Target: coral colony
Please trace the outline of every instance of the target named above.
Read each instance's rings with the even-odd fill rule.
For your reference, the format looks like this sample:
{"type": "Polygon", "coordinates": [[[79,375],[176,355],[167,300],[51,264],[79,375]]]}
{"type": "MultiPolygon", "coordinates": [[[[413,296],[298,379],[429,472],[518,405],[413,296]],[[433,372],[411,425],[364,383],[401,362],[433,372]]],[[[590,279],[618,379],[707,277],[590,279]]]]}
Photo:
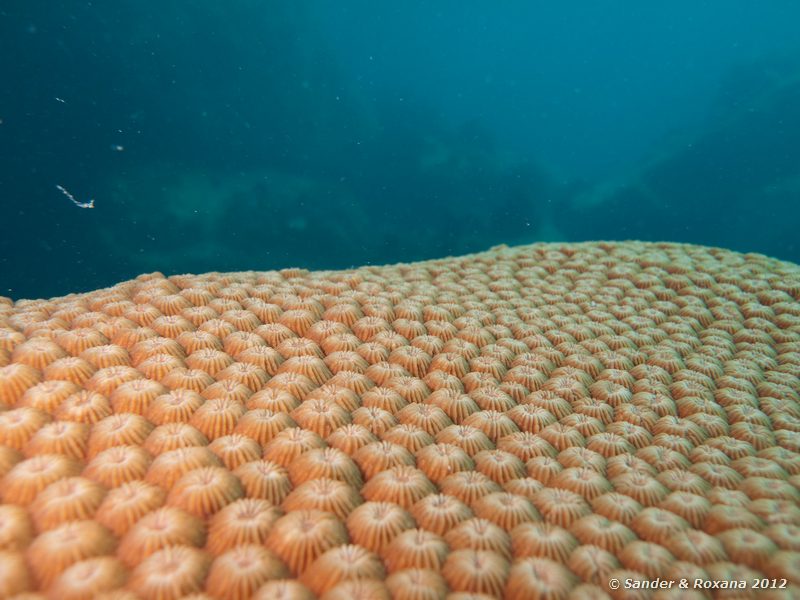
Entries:
{"type": "Polygon", "coordinates": [[[756,598],[800,598],[800,267],[761,256],[689,245],[630,243],[540,244],[426,262],[323,272],[293,270],[166,276],[156,273],[93,292],[46,300],[0,300],[0,591],[2,598],[229,599],[569,599],[709,597],[714,589],[747,587],[756,598]]]}

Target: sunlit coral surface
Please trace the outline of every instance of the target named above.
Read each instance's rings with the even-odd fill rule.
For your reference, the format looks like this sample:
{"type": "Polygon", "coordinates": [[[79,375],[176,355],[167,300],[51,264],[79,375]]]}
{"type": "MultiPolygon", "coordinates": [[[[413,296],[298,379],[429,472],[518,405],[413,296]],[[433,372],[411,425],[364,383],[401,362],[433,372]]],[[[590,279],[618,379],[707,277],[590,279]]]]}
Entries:
{"type": "Polygon", "coordinates": [[[800,590],[800,267],[763,257],[689,245],[626,243],[541,244],[418,263],[330,272],[284,271],[140,277],[108,289],[49,300],[0,301],[0,597],[36,598],[396,598],[702,598],[709,592],[691,589],[633,590],[640,582],[765,580],[770,588],[735,597],[798,598],[800,590]]]}

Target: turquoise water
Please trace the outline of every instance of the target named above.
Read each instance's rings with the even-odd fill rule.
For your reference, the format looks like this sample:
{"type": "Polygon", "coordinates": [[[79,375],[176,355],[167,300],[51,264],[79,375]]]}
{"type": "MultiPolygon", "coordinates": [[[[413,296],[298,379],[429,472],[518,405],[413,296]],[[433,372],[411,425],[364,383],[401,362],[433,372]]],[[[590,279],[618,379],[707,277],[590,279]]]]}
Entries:
{"type": "Polygon", "coordinates": [[[0,296],[44,297],[97,288],[149,271],[172,273],[304,267],[333,268],[413,260],[480,250],[496,244],[554,240],[629,239],[682,241],[763,253],[800,263],[800,37],[800,4],[794,1],[619,2],[366,2],[222,2],[167,3],[122,0],[114,2],[3,2],[0,7],[0,296]]]}

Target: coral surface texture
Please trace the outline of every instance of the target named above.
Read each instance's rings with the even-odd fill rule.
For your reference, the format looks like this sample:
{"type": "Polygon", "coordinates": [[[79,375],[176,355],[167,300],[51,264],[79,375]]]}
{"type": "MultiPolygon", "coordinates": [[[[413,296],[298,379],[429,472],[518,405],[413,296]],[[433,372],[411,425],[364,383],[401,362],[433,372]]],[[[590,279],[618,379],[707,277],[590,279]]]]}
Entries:
{"type": "Polygon", "coordinates": [[[499,247],[480,254],[415,263],[320,272],[296,270],[170,276],[153,273],[105,289],[48,300],[0,300],[0,598],[35,599],[447,599],[800,598],[800,267],[759,255],[689,245],[612,242],[499,247]],[[745,584],[739,591],[711,589],[745,584]]]}

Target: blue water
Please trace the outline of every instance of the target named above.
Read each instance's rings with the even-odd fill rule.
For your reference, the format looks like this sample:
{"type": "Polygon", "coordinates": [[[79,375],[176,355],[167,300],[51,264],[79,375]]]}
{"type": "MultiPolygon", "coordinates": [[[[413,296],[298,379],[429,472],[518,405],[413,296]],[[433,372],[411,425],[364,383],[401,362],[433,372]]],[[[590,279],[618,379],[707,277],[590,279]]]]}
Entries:
{"type": "Polygon", "coordinates": [[[800,35],[800,4],[794,0],[677,0],[667,3],[592,0],[559,2],[369,1],[268,2],[249,0],[58,2],[12,0],[0,4],[0,294],[15,298],[51,296],[97,288],[149,271],[171,273],[304,267],[331,268],[414,260],[477,251],[496,244],[556,240],[624,239],[669,240],[720,246],[800,261],[800,35]]]}

